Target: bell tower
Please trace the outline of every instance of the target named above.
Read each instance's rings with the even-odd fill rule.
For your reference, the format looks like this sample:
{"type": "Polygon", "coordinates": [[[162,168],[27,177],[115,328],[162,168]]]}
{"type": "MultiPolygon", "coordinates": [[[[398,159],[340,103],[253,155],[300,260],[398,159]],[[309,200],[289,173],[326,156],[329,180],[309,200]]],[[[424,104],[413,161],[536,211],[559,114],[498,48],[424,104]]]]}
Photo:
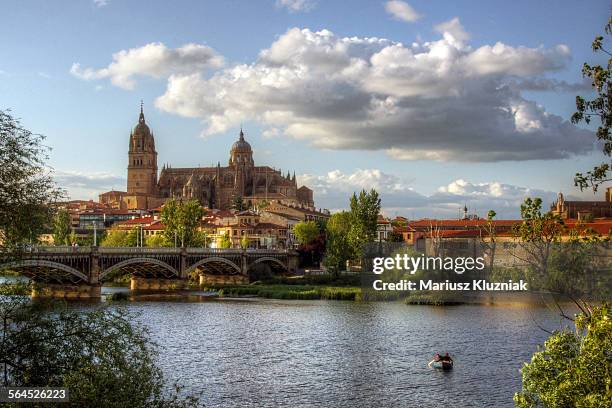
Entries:
{"type": "Polygon", "coordinates": [[[130,134],[128,157],[128,170],[127,193],[133,194],[157,195],[157,153],[155,149],[154,137],[145,121],[143,110],[143,104],[141,100],[141,108],[138,123],[130,134]]]}

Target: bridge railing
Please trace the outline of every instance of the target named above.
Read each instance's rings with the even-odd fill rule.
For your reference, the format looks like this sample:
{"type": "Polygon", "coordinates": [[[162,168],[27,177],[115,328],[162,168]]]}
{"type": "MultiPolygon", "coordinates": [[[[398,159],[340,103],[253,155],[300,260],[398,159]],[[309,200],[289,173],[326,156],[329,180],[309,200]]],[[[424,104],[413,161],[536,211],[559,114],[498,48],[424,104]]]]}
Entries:
{"type": "MultiPolygon", "coordinates": [[[[147,254],[177,254],[181,253],[182,248],[168,247],[102,247],[82,246],[78,247],[70,246],[32,246],[23,250],[23,254],[34,254],[38,253],[53,254],[85,254],[93,252],[95,250],[101,254],[124,253],[147,254]]],[[[296,252],[290,249],[256,249],[254,248],[240,249],[205,248],[194,247],[190,248],[185,248],[186,253],[191,254],[240,254],[244,253],[248,254],[291,254],[296,252]]]]}
{"type": "Polygon", "coordinates": [[[102,254],[107,253],[139,253],[172,254],[177,254],[181,252],[181,248],[167,247],[98,247],[98,252],[102,254]]]}

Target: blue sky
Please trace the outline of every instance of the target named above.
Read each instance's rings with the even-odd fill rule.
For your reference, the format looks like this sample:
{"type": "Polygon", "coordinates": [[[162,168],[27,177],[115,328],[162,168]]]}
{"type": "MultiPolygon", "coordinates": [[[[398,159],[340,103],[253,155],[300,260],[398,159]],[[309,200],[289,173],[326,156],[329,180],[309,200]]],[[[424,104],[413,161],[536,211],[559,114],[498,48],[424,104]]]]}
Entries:
{"type": "Polygon", "coordinates": [[[140,100],[144,100],[146,117],[155,134],[160,163],[189,167],[225,161],[241,122],[255,150],[255,162],[297,172],[300,181],[314,188],[317,205],[335,209],[343,207],[351,190],[374,186],[382,192],[383,204],[388,215],[455,217],[464,203],[483,216],[490,207],[507,217],[517,216],[518,203],[527,195],[539,195],[549,202],[558,191],[588,200],[594,194],[575,191],[571,175],[594,166],[602,157],[593,151],[589,134],[564,122],[572,114],[575,94],[587,94],[579,72],[584,61],[596,61],[589,44],[608,19],[611,4],[605,1],[581,2],[485,1],[310,1],[306,0],[232,1],[7,1],[3,5],[4,22],[0,27],[0,109],[11,108],[27,127],[46,136],[52,149],[51,164],[73,198],[95,198],[100,191],[124,188],[128,134],[137,119],[140,100]]]}

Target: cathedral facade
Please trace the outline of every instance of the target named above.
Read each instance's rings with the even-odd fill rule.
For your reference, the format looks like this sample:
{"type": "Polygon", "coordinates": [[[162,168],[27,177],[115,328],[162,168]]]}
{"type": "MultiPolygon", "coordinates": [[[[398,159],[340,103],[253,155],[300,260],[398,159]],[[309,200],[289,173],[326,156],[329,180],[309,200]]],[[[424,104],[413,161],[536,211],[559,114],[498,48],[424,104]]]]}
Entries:
{"type": "Polygon", "coordinates": [[[142,106],[138,122],[130,134],[128,152],[127,191],[110,191],[100,195],[100,202],[116,208],[135,209],[151,209],[159,206],[169,199],[187,200],[196,199],[205,207],[219,209],[230,209],[238,198],[248,207],[264,202],[275,202],[309,208],[314,207],[313,191],[304,185],[298,188],[295,173],[283,175],[280,170],[267,166],[257,166],[254,161],[251,145],[246,141],[242,128],[237,141],[230,148],[228,164],[222,167],[219,161],[216,166],[210,167],[176,168],[164,165],[158,176],[157,154],[153,132],[147,126],[142,106]]]}

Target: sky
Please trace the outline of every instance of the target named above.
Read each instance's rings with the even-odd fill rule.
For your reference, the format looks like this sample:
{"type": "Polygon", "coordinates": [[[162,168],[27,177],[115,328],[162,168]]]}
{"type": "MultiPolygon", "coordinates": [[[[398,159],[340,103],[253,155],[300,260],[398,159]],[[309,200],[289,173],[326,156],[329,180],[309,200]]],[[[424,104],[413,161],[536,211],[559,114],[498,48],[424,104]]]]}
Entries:
{"type": "Polygon", "coordinates": [[[242,127],[254,150],[255,163],[296,172],[299,182],[314,189],[316,206],[336,210],[346,207],[351,192],[375,187],[381,194],[384,213],[389,216],[458,218],[464,205],[482,217],[492,208],[502,218],[518,218],[520,204],[526,196],[541,197],[548,206],[560,191],[574,199],[603,199],[603,190],[579,192],[573,185],[573,174],[590,169],[604,159],[592,135],[594,128],[570,124],[576,95],[590,96],[590,88],[580,74],[583,62],[602,63],[589,46],[611,15],[609,1],[576,2],[490,1],[263,0],[241,1],[81,0],[67,1],[4,0],[0,39],[0,109],[10,109],[27,129],[45,135],[56,179],[74,199],[95,199],[103,190],[125,189],[129,130],[136,124],[142,99],[147,122],[155,135],[159,166],[188,167],[227,163],[230,147],[242,127]]]}

